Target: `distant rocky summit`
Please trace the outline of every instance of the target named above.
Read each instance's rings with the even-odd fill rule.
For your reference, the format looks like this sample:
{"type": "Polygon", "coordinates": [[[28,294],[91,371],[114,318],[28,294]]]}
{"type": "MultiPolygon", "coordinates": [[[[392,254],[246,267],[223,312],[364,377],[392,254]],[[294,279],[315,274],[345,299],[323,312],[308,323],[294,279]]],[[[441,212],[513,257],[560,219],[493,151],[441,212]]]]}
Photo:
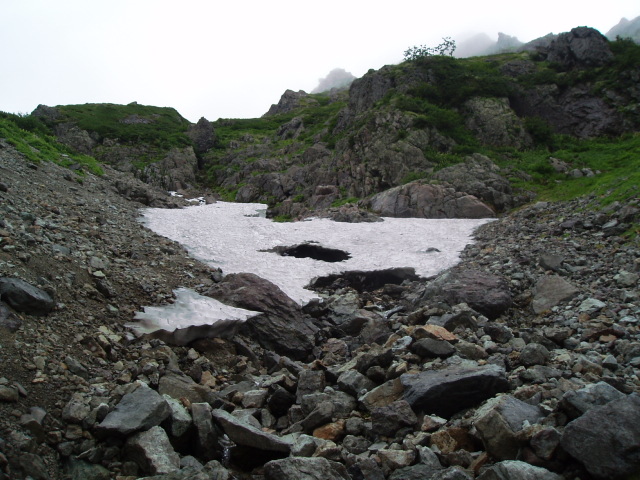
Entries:
{"type": "Polygon", "coordinates": [[[605,35],[610,40],[614,40],[618,37],[623,38],[628,38],[640,44],[640,15],[631,20],[624,18],[621,19],[619,23],[610,29],[605,35]]]}

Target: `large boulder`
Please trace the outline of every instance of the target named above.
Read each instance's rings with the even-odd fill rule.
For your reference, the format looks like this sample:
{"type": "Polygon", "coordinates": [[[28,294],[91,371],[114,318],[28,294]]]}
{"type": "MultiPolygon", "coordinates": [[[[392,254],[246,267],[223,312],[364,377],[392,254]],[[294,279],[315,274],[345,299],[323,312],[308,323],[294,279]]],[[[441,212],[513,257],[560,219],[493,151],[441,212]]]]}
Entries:
{"type": "Polygon", "coordinates": [[[440,299],[451,305],[465,303],[473,309],[491,319],[495,319],[512,306],[512,299],[507,281],[502,277],[472,269],[450,270],[438,277],[428,285],[422,297],[422,301],[440,299]]]}
{"type": "Polygon", "coordinates": [[[465,158],[464,162],[441,169],[433,175],[434,179],[450,184],[457,190],[474,196],[493,207],[496,211],[501,212],[519,205],[526,201],[529,197],[516,196],[513,191],[511,185],[505,176],[500,174],[500,168],[489,157],[476,153],[465,158]]]}
{"type": "Polygon", "coordinates": [[[375,213],[386,217],[439,219],[444,218],[495,218],[495,213],[491,208],[474,196],[447,186],[426,183],[422,181],[415,181],[404,185],[392,188],[373,196],[366,205],[375,213]]]}
{"type": "Polygon", "coordinates": [[[590,409],[583,415],[569,423],[562,434],[561,445],[569,454],[581,462],[590,474],[597,478],[608,479],[629,477],[640,474],[640,395],[635,393],[602,406],[590,409]]]}
{"type": "Polygon", "coordinates": [[[192,141],[194,146],[194,150],[197,155],[200,155],[206,152],[214,146],[216,138],[213,124],[205,118],[203,117],[195,124],[190,126],[187,131],[187,135],[192,141]]]}
{"type": "Polygon", "coordinates": [[[113,411],[112,410],[96,428],[96,434],[101,437],[115,436],[126,436],[139,431],[147,430],[162,423],[171,413],[170,407],[162,396],[142,382],[133,392],[124,395],[113,411]]]}
{"type": "Polygon", "coordinates": [[[481,475],[476,478],[479,480],[562,480],[563,477],[543,468],[534,466],[521,461],[512,460],[508,460],[494,464],[484,471],[481,475]]]}
{"type": "Polygon", "coordinates": [[[268,112],[263,115],[264,117],[276,115],[290,112],[298,108],[302,105],[302,100],[307,98],[309,95],[302,90],[297,92],[287,89],[283,94],[277,104],[272,104],[268,112]]]}
{"type": "Polygon", "coordinates": [[[262,314],[248,319],[241,327],[240,331],[253,338],[263,347],[299,360],[307,359],[314,346],[314,340],[317,329],[309,319],[303,314],[300,306],[290,298],[278,287],[269,281],[250,273],[228,274],[221,283],[216,284],[207,291],[207,295],[229,305],[255,311],[262,312],[262,314]]]}
{"type": "Polygon", "coordinates": [[[404,374],[399,378],[405,389],[402,397],[410,404],[414,411],[421,411],[428,414],[433,414],[447,418],[464,409],[472,407],[492,397],[496,394],[507,390],[509,386],[504,369],[495,365],[468,367],[454,365],[438,370],[430,370],[415,374],[404,374]]]}
{"type": "Polygon", "coordinates": [[[534,313],[539,314],[559,304],[576,296],[580,292],[577,288],[561,277],[557,275],[545,275],[538,280],[535,286],[532,306],[534,313]]]}
{"type": "Polygon", "coordinates": [[[575,67],[600,67],[610,63],[613,59],[613,54],[610,48],[607,38],[598,31],[592,28],[586,27],[576,27],[569,32],[561,33],[551,44],[546,58],[549,62],[558,64],[567,69],[575,67]]]}
{"type": "Polygon", "coordinates": [[[55,306],[54,300],[48,293],[41,289],[32,285],[25,281],[17,278],[2,277],[0,280],[0,299],[14,309],[19,312],[36,315],[45,315],[52,311],[55,306]]]}

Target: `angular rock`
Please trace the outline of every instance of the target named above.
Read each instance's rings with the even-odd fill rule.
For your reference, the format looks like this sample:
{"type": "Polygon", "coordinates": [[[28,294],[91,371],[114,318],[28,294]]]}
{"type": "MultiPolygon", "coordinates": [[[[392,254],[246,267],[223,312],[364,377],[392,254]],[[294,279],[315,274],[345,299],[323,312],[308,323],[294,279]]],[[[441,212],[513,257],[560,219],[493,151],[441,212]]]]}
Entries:
{"type": "Polygon", "coordinates": [[[238,445],[255,448],[261,451],[278,452],[285,454],[289,453],[291,449],[291,443],[288,441],[275,435],[267,433],[240,420],[224,410],[218,409],[214,409],[212,413],[213,418],[222,428],[231,441],[238,445]]]}
{"type": "Polygon", "coordinates": [[[19,329],[22,324],[22,320],[10,310],[8,306],[4,302],[0,302],[0,328],[5,328],[11,332],[15,332],[19,329]]]}
{"type": "Polygon", "coordinates": [[[380,407],[388,405],[401,398],[404,391],[403,383],[398,378],[396,379],[390,380],[368,392],[358,400],[370,411],[376,407],[380,407]]]}
{"type": "Polygon", "coordinates": [[[111,435],[117,435],[126,436],[141,430],[146,430],[163,422],[170,415],[170,408],[166,401],[155,391],[150,388],[145,384],[140,384],[137,389],[130,393],[123,396],[121,400],[116,406],[96,428],[96,435],[103,437],[111,435]]]}
{"type": "Polygon", "coordinates": [[[158,474],[164,474],[179,470],[180,466],[180,457],[174,450],[165,431],[160,426],[155,426],[146,431],[138,433],[129,438],[126,443],[124,448],[126,456],[134,460],[145,473],[158,474]]]}
{"type": "Polygon", "coordinates": [[[158,392],[163,395],[167,395],[177,400],[184,398],[193,403],[197,403],[206,402],[216,406],[220,404],[220,400],[210,388],[197,384],[189,377],[185,375],[172,372],[168,372],[159,379],[158,392]]]}
{"type": "Polygon", "coordinates": [[[278,417],[285,415],[289,409],[296,401],[296,397],[284,388],[276,384],[273,392],[267,401],[267,405],[272,414],[278,417]]]}
{"type": "Polygon", "coordinates": [[[421,357],[430,358],[447,358],[455,353],[455,349],[448,341],[431,339],[432,338],[424,338],[414,342],[411,346],[411,351],[421,357]]]}
{"type": "Polygon", "coordinates": [[[410,405],[404,400],[398,400],[386,406],[378,407],[373,409],[371,413],[373,432],[378,435],[389,437],[393,437],[399,429],[406,427],[413,427],[417,424],[418,420],[410,405]]]}
{"type": "Polygon", "coordinates": [[[504,369],[494,365],[471,367],[450,366],[440,370],[425,371],[418,374],[405,374],[400,377],[401,382],[405,389],[403,398],[407,401],[415,411],[423,411],[428,414],[435,414],[447,418],[464,409],[472,407],[493,396],[497,393],[506,391],[509,387],[504,369]]]}
{"type": "Polygon", "coordinates": [[[495,217],[495,212],[488,206],[476,197],[443,185],[427,184],[421,181],[415,181],[401,186],[395,187],[373,196],[368,202],[367,206],[374,212],[381,216],[405,218],[491,218],[495,217]]]}
{"type": "Polygon", "coordinates": [[[171,436],[176,438],[180,437],[186,433],[192,424],[192,417],[184,406],[177,400],[167,395],[162,395],[170,408],[170,414],[166,420],[167,426],[166,425],[167,431],[171,436]]]}
{"type": "Polygon", "coordinates": [[[302,457],[290,457],[284,459],[271,461],[265,464],[264,470],[265,476],[265,480],[352,480],[346,469],[342,464],[325,459],[327,458],[317,457],[308,458],[302,457]]]}
{"type": "Polygon", "coordinates": [[[534,313],[539,314],[559,304],[576,296],[579,292],[577,288],[559,276],[555,275],[548,275],[540,278],[536,283],[532,305],[534,313]]]}
{"type": "Polygon", "coordinates": [[[640,395],[634,393],[623,398],[610,402],[603,406],[593,408],[566,426],[562,435],[561,444],[565,451],[582,463],[590,474],[597,478],[624,478],[640,472],[640,395]]]}
{"type": "Polygon", "coordinates": [[[201,457],[207,460],[219,459],[220,455],[219,435],[213,424],[213,419],[210,405],[206,403],[195,403],[191,405],[191,412],[196,433],[195,443],[196,451],[201,457]]]}
{"type": "Polygon", "coordinates": [[[607,38],[598,31],[592,28],[586,27],[577,27],[568,32],[562,33],[551,43],[547,57],[547,61],[559,64],[566,69],[577,67],[599,67],[605,65],[613,60],[613,54],[610,48],[607,38]]]}
{"type": "Polygon", "coordinates": [[[605,405],[615,400],[619,400],[625,397],[624,394],[605,382],[600,382],[588,385],[581,389],[573,391],[569,391],[564,394],[561,401],[561,405],[571,418],[577,418],[591,409],[596,407],[605,405]]]}
{"type": "Polygon", "coordinates": [[[442,467],[438,468],[431,465],[419,464],[406,467],[395,470],[389,477],[389,480],[419,480],[432,479],[436,473],[442,470],[442,467]]]}
{"type": "Polygon", "coordinates": [[[322,392],[326,384],[325,375],[323,371],[319,370],[303,370],[298,379],[298,384],[296,392],[297,401],[300,403],[304,396],[314,393],[322,392]]]}
{"type": "Polygon", "coordinates": [[[15,278],[0,277],[0,299],[14,309],[19,312],[36,315],[46,315],[52,311],[55,306],[55,302],[47,292],[30,284],[23,280],[15,278]]]}
{"type": "Polygon", "coordinates": [[[544,417],[543,412],[537,407],[521,401],[510,395],[506,395],[488,400],[475,414],[473,422],[485,446],[485,450],[494,457],[501,460],[516,459],[520,448],[525,445],[527,439],[519,435],[526,426],[536,424],[544,417]]]}
{"type": "Polygon", "coordinates": [[[301,308],[278,287],[274,284],[253,274],[245,273],[227,275],[222,281],[216,284],[207,291],[207,295],[229,305],[250,310],[264,313],[249,319],[241,326],[241,331],[258,342],[263,347],[298,360],[306,359],[313,350],[315,334],[318,330],[309,319],[302,314],[301,308]]]}
{"type": "Polygon", "coordinates": [[[441,298],[450,305],[464,303],[473,309],[491,319],[495,319],[512,306],[512,300],[508,284],[504,278],[498,276],[472,269],[452,270],[441,275],[428,285],[424,295],[423,300],[435,298],[441,298]]]}
{"type": "Polygon", "coordinates": [[[538,365],[542,365],[546,364],[550,356],[548,349],[542,345],[537,343],[529,343],[524,347],[520,353],[519,359],[521,364],[527,367],[538,365]]]}
{"type": "Polygon", "coordinates": [[[563,480],[563,477],[540,467],[537,467],[521,461],[507,460],[498,463],[485,470],[481,475],[477,477],[477,480],[563,480]]]}
{"type": "Polygon", "coordinates": [[[376,384],[368,378],[356,370],[348,370],[340,375],[338,378],[337,383],[340,388],[351,395],[357,397],[361,396],[372,389],[376,387],[376,384]]]}

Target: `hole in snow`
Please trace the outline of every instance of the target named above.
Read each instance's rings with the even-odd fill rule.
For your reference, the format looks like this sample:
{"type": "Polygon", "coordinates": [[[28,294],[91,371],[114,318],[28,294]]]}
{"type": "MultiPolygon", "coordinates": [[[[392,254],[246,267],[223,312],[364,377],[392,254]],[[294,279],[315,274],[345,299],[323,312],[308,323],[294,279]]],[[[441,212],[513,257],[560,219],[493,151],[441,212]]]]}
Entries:
{"type": "Polygon", "coordinates": [[[291,256],[297,258],[310,258],[316,260],[333,263],[348,260],[350,257],[349,253],[342,250],[323,247],[319,245],[311,243],[303,243],[292,246],[279,246],[267,251],[278,253],[281,256],[291,256]]]}

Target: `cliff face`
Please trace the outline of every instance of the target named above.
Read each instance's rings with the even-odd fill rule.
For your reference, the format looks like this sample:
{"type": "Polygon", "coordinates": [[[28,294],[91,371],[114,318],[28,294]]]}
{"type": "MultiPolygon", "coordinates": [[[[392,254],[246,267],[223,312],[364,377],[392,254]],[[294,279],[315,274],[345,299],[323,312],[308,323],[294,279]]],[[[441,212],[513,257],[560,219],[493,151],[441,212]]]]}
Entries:
{"type": "MultiPolygon", "coordinates": [[[[542,146],[556,133],[584,139],[603,136],[614,136],[639,129],[639,73],[635,65],[625,64],[625,54],[594,29],[580,27],[568,32],[530,45],[522,52],[475,59],[455,59],[447,57],[429,57],[371,71],[351,84],[347,97],[313,95],[289,90],[269,112],[268,120],[274,123],[271,132],[266,128],[255,135],[246,135],[205,155],[204,166],[212,172],[213,184],[235,200],[269,202],[274,215],[297,217],[313,210],[369,197],[418,179],[426,183],[441,182],[433,174],[444,166],[462,162],[471,153],[483,152],[489,160],[479,177],[484,178],[489,171],[506,177],[512,170],[504,167],[505,150],[521,151],[542,146]]],[[[448,201],[471,193],[480,194],[488,210],[497,213],[529,197],[524,192],[504,193],[508,198],[495,203],[486,189],[480,193],[477,180],[447,185],[452,196],[448,201]]],[[[433,211],[422,206],[414,212],[433,211]]],[[[220,132],[229,126],[215,124],[220,132]]]]}
{"type": "MultiPolygon", "coordinates": [[[[88,154],[123,171],[132,171],[141,180],[169,190],[187,189],[198,181],[226,200],[269,203],[272,215],[292,219],[334,206],[361,201],[361,207],[377,204],[369,199],[388,190],[392,196],[404,190],[395,188],[420,179],[423,184],[445,183],[439,191],[448,205],[467,194],[478,198],[486,211],[496,214],[531,197],[522,191],[503,192],[498,202],[475,178],[453,184],[436,176],[442,168],[465,162],[470,155],[480,153],[487,156],[477,178],[487,178],[489,174],[514,178],[511,158],[526,150],[552,147],[554,134],[586,139],[637,131],[640,126],[640,72],[635,51],[623,42],[610,42],[594,29],[579,26],[570,32],[544,38],[524,46],[522,52],[467,59],[433,56],[384,67],[353,81],[349,90],[317,94],[287,90],[261,119],[206,121],[190,124],[174,110],[130,104],[126,106],[104,105],[40,107],[34,112],[61,141],[77,152],[88,154]]],[[[419,215],[444,215],[424,204],[410,210],[419,215]]],[[[457,209],[446,209],[448,215],[470,215],[457,209]]],[[[515,172],[515,178],[524,178],[522,173],[515,172]]],[[[399,198],[388,200],[400,204],[399,198]]]]}

